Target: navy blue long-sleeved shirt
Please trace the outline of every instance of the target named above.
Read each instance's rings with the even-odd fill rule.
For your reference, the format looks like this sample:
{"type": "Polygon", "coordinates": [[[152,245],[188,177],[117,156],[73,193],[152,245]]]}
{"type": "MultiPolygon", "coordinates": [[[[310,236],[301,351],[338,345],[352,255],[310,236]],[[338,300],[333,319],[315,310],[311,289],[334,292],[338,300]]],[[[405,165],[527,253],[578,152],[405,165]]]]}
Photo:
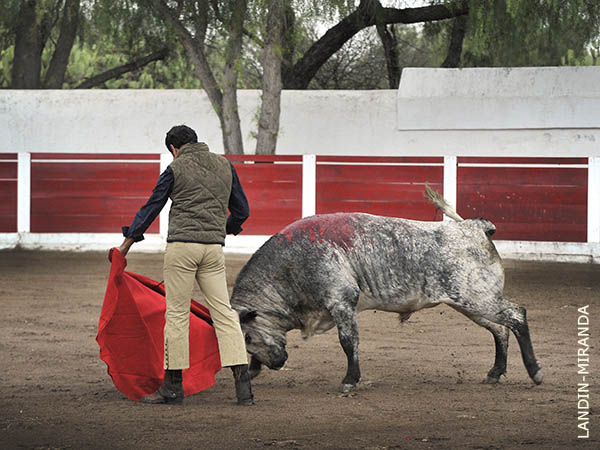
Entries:
{"type": "MultiPolygon", "coordinates": [[[[122,226],[123,236],[132,238],[136,243],[144,239],[143,234],[155,219],[165,205],[171,194],[174,184],[174,176],[171,168],[167,167],[163,173],[161,174],[151,195],[147,201],[138,211],[129,227],[122,226]]],[[[247,199],[234,167],[230,162],[232,173],[232,186],[228,204],[228,208],[230,212],[226,225],[226,233],[237,235],[242,231],[241,225],[249,217],[249,207],[247,199]]]]}

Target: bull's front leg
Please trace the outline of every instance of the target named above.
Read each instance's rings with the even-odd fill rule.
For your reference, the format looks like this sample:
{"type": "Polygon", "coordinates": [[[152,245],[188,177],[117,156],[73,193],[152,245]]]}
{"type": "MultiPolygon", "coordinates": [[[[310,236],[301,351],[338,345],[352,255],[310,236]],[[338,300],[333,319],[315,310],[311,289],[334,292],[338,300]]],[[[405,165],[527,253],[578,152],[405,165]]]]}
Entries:
{"type": "Polygon", "coordinates": [[[259,375],[261,371],[262,367],[262,363],[257,359],[253,356],[252,355],[248,370],[250,375],[251,380],[252,379],[259,375]]]}
{"type": "Polygon", "coordinates": [[[332,311],[332,315],[337,326],[339,339],[342,347],[347,357],[348,366],[346,375],[343,380],[340,389],[344,393],[351,391],[356,385],[360,379],[360,371],[358,355],[359,336],[358,331],[357,311],[352,305],[346,304],[336,308],[332,311]]]}

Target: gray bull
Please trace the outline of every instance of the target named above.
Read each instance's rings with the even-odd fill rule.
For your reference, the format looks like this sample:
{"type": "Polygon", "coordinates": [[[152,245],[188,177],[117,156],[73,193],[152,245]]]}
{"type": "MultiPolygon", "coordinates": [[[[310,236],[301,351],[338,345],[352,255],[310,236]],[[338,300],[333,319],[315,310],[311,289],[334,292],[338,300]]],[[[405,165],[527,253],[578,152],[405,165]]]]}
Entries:
{"type": "Polygon", "coordinates": [[[341,387],[342,392],[350,391],[360,379],[358,352],[359,339],[357,315],[361,310],[372,309],[399,313],[402,320],[406,320],[413,312],[443,303],[462,313],[493,334],[496,351],[495,362],[488,374],[486,382],[495,384],[506,371],[509,328],[517,338],[528,374],[537,385],[542,382],[543,374],[533,352],[525,309],[509,301],[503,296],[504,274],[500,258],[490,237],[495,231],[494,224],[484,219],[463,220],[440,195],[428,188],[428,199],[455,221],[425,222],[355,213],[344,213],[317,215],[297,221],[273,236],[256,252],[240,272],[232,293],[231,304],[239,314],[251,360],[251,372],[257,376],[262,363],[272,369],[280,369],[287,359],[286,346],[286,332],[299,328],[304,337],[322,333],[337,325],[339,339],[348,360],[348,368],[341,387]]]}

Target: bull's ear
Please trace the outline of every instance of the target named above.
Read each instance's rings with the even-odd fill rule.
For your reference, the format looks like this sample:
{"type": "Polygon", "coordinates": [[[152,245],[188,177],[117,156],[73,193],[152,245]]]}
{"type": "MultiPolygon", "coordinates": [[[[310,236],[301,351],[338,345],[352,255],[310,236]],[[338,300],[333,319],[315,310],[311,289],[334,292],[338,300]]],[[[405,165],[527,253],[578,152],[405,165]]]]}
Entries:
{"type": "Polygon", "coordinates": [[[240,324],[241,323],[246,323],[256,318],[257,314],[258,313],[254,310],[249,310],[245,308],[239,311],[240,324]]]}

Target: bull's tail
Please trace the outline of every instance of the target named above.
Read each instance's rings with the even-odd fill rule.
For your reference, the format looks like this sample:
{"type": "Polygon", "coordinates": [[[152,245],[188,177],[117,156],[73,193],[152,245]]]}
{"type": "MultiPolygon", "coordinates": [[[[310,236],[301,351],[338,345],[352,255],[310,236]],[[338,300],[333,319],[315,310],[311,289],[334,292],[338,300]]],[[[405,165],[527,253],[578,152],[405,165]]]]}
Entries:
{"type": "Polygon", "coordinates": [[[444,214],[458,222],[465,221],[456,211],[443,197],[440,193],[434,190],[427,185],[425,187],[426,191],[424,195],[437,209],[441,210],[444,214]]]}

